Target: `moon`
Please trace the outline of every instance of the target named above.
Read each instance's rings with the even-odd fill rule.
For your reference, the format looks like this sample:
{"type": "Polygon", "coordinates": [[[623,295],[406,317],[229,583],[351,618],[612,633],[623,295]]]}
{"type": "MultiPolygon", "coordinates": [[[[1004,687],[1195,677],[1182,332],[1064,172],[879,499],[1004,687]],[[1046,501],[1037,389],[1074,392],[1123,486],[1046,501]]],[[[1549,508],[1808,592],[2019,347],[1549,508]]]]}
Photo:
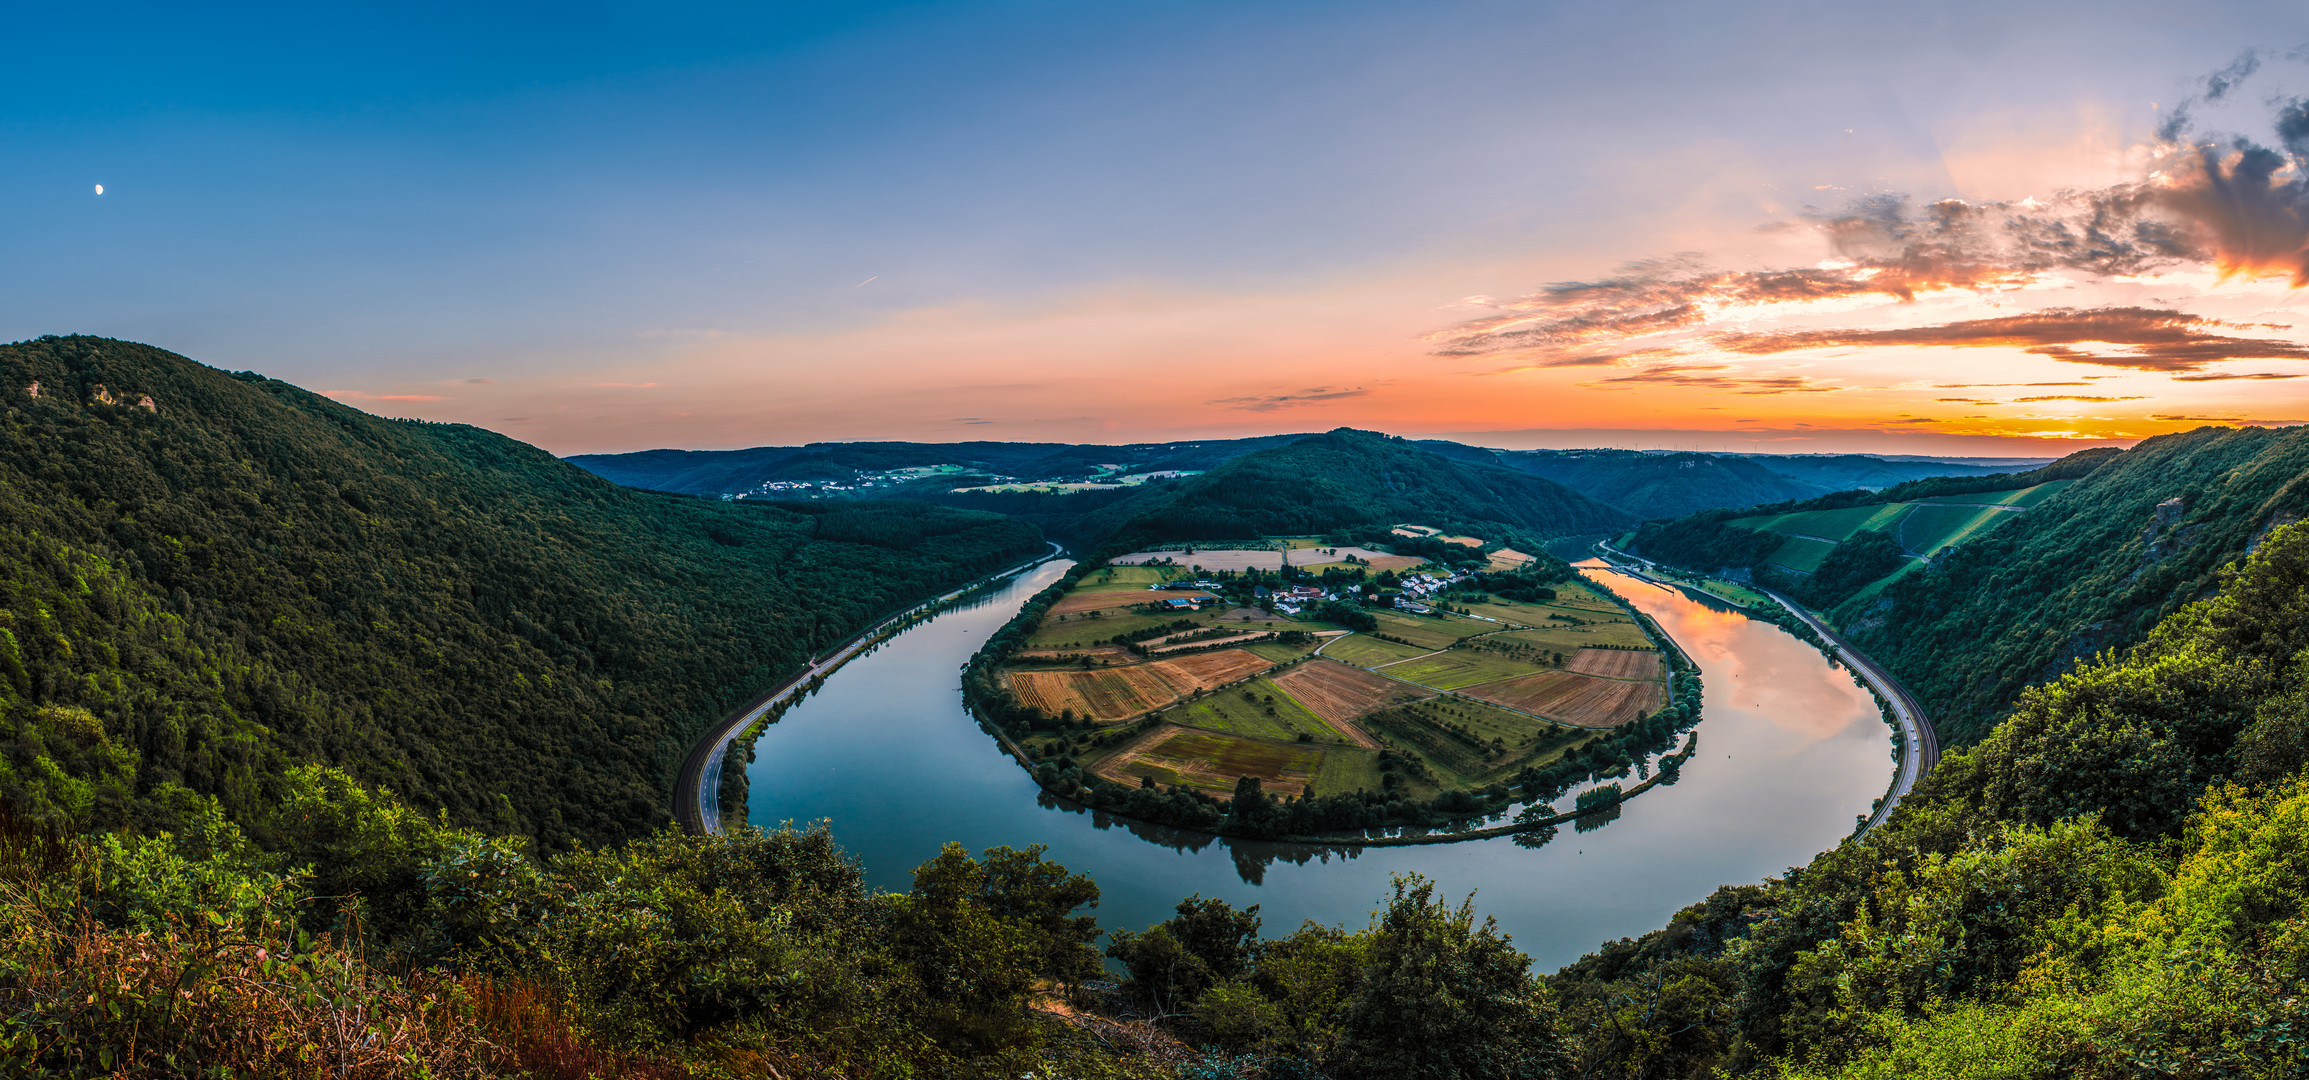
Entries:
{"type": "Polygon", "coordinates": [[[96,184],[94,187],[94,194],[101,196],[104,192],[104,188],[102,184],[96,184]]]}

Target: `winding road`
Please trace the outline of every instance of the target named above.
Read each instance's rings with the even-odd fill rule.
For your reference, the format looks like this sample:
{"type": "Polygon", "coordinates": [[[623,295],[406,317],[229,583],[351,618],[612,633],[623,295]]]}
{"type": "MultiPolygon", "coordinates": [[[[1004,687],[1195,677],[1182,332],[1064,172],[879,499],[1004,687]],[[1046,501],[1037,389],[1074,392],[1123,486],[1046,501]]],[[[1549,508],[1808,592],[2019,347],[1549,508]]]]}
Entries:
{"type": "MultiPolygon", "coordinates": [[[[1805,622],[1836,650],[1836,657],[1853,668],[1890,706],[1902,733],[1900,762],[1893,784],[1863,828],[1862,835],[1880,825],[1940,759],[1937,734],[1925,710],[1903,684],[1888,671],[1799,604],[1771,589],[1757,589],[1805,622]]],[[[1623,551],[1601,541],[1597,546],[1612,558],[1628,560],[1655,569],[1658,563],[1623,551]]],[[[1671,587],[1688,587],[1672,581],[1655,579],[1625,566],[1616,568],[1645,580],[1671,587]]],[[[1703,589],[1696,589],[1720,600],[1731,601],[1703,589]]]]}
{"type": "Polygon", "coordinates": [[[718,835],[721,831],[721,814],[718,800],[721,771],[732,741],[747,727],[771,709],[805,690],[814,680],[837,669],[878,641],[885,629],[998,579],[1018,574],[1060,555],[1064,549],[1052,542],[1048,553],[1022,564],[976,579],[967,585],[904,610],[850,639],[846,644],[831,652],[815,658],[795,677],[738,708],[695,743],[681,766],[674,791],[673,813],[684,829],[694,834],[718,835]]]}

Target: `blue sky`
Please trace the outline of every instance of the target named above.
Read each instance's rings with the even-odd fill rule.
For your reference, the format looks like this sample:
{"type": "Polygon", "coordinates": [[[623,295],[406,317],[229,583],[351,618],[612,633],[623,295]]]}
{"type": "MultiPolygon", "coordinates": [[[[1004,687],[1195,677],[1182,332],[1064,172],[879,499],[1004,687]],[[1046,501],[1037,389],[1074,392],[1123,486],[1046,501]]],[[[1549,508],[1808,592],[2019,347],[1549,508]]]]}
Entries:
{"type": "MultiPolygon", "coordinates": [[[[1688,427],[1701,404],[1665,400],[1656,420],[1617,397],[1535,382],[1507,395],[1420,339],[1468,317],[1454,305],[1687,251],[1727,264],[1790,257],[1769,227],[1874,191],[2003,200],[2119,181],[2165,107],[2245,49],[2309,42],[2309,9],[2299,5],[1046,3],[277,7],[28,7],[12,15],[12,60],[1,72],[0,339],[83,331],[148,341],[224,368],[256,368],[385,413],[479,422],[562,452],[872,437],[1146,438],[1367,424],[1402,431],[1688,427]]],[[[1902,446],[1927,446],[1848,408],[1826,422],[1902,446]]],[[[2293,84],[2273,51],[2261,97],[2293,84]]]]}

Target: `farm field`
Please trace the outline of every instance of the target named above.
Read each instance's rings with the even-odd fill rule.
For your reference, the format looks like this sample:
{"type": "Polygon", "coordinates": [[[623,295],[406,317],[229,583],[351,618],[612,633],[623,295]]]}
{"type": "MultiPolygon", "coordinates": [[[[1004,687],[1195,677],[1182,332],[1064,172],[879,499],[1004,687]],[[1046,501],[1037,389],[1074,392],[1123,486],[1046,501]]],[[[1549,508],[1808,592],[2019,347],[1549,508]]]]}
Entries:
{"type": "Polygon", "coordinates": [[[1565,750],[1595,737],[1591,731],[1549,724],[1478,701],[1450,697],[1386,709],[1365,718],[1364,723],[1400,746],[1414,750],[1452,786],[1477,787],[1505,778],[1525,766],[1550,761],[1565,750]],[[1465,735],[1449,729],[1454,726],[1465,729],[1465,735]]]}
{"type": "Polygon", "coordinates": [[[1230,796],[1240,776],[1258,776],[1264,785],[1283,788],[1285,794],[1313,782],[1328,752],[1366,754],[1355,748],[1328,749],[1308,744],[1259,740],[1176,727],[1164,727],[1134,746],[1127,747],[1096,767],[1095,771],[1115,782],[1136,784],[1141,777],[1152,777],[1158,784],[1194,787],[1223,798],[1230,796]]]}
{"type": "Polygon", "coordinates": [[[1494,624],[1446,615],[1439,617],[1425,617],[1375,609],[1372,613],[1378,624],[1376,632],[1398,638],[1413,645],[1436,649],[1445,648],[1466,637],[1498,629],[1494,624]]]}
{"type": "Polygon", "coordinates": [[[1170,560],[1180,572],[1187,572],[1198,566],[1205,570],[1221,570],[1238,571],[1254,568],[1271,571],[1281,569],[1283,553],[1275,550],[1215,549],[1197,548],[1192,551],[1183,550],[1141,551],[1118,556],[1109,561],[1111,566],[1128,567],[1159,560],[1170,560]]]}
{"type": "Polygon", "coordinates": [[[1820,540],[1792,536],[1768,558],[1769,562],[1807,573],[1816,572],[1833,545],[1820,540]]]}
{"type": "Polygon", "coordinates": [[[1569,654],[1583,648],[1605,645],[1649,647],[1649,639],[1635,622],[1624,620],[1614,622],[1601,622],[1580,626],[1561,624],[1541,624],[1531,629],[1506,631],[1481,639],[1487,641],[1504,639],[1569,654]]]}
{"type": "Polygon", "coordinates": [[[1308,735],[1317,743],[1358,745],[1356,741],[1294,699],[1287,689],[1264,677],[1220,693],[1213,694],[1168,711],[1164,718],[1175,724],[1223,733],[1286,742],[1297,741],[1300,734],[1308,735]]]}
{"type": "Polygon", "coordinates": [[[1660,708],[1665,702],[1664,686],[1657,682],[1637,682],[1590,677],[1566,672],[1542,672],[1493,683],[1468,687],[1464,693],[1577,726],[1596,728],[1618,726],[1660,708]]]}
{"type": "Polygon", "coordinates": [[[1021,703],[1057,717],[1067,712],[1105,724],[1130,719],[1164,708],[1189,695],[1272,667],[1271,662],[1240,649],[1228,649],[1114,668],[1086,671],[1008,671],[1007,678],[1021,703]]]}
{"type": "Polygon", "coordinates": [[[1755,530],[1816,537],[1833,542],[1842,540],[1863,529],[1882,529],[1890,526],[1907,507],[1905,503],[1847,507],[1829,510],[1807,511],[1729,520],[1726,524],[1755,530]]]}
{"type": "Polygon", "coordinates": [[[1623,679],[1659,679],[1662,673],[1659,653],[1647,651],[1593,649],[1580,649],[1565,666],[1565,670],[1581,674],[1623,679]]]}
{"type": "Polygon", "coordinates": [[[1351,665],[1317,657],[1273,677],[1273,682],[1318,716],[1334,721],[1345,721],[1385,706],[1431,696],[1430,692],[1351,665]]]}
{"type": "Polygon", "coordinates": [[[1534,560],[1533,556],[1508,548],[1503,548],[1490,554],[1487,569],[1498,572],[1511,572],[1534,560]]]}
{"type": "Polygon", "coordinates": [[[1912,554],[1930,556],[1948,547],[1964,542],[2000,525],[2007,519],[2017,516],[2017,512],[1986,507],[1918,503],[1911,506],[1891,535],[1901,546],[1912,554]]]}
{"type": "Polygon", "coordinates": [[[1314,641],[1298,644],[1286,644],[1275,641],[1266,641],[1243,646],[1243,650],[1261,658],[1280,664],[1293,660],[1313,652],[1320,642],[1314,641]]]}
{"type": "Polygon", "coordinates": [[[1389,665],[1379,670],[1381,674],[1445,690],[1454,690],[1482,683],[1493,682],[1531,673],[1534,668],[1529,664],[1497,656],[1457,649],[1447,652],[1389,665]]]}
{"type": "Polygon", "coordinates": [[[1356,634],[1337,639],[1323,649],[1323,655],[1362,667],[1374,667],[1421,655],[1432,650],[1385,641],[1363,634],[1356,634]]]}
{"type": "Polygon", "coordinates": [[[1316,795],[1333,795],[1381,787],[1383,782],[1374,751],[1340,747],[1326,749],[1321,764],[1311,785],[1316,795]]]}

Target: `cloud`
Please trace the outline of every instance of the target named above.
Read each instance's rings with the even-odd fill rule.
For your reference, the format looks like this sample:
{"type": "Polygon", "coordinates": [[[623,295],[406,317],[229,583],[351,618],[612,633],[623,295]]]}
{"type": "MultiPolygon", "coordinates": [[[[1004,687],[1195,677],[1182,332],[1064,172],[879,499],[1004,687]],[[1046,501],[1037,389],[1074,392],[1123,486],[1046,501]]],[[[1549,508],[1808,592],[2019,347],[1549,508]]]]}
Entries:
{"type": "Polygon", "coordinates": [[[1772,355],[1791,351],[1836,347],[1930,346],[1951,347],[2013,347],[2060,361],[2170,373],[2195,371],[2205,364],[2234,359],[2309,359],[2309,346],[2278,340],[2242,337],[2214,332],[2239,326],[2170,309],[2114,307],[2094,309],[2055,308],[2023,315],[1912,328],[1881,330],[1821,330],[1717,335],[1712,342],[1717,348],[1748,355],[1772,355]],[[2098,351],[2078,346],[2114,346],[2128,351],[2098,351]]]}
{"type": "Polygon", "coordinates": [[[1755,376],[1716,373],[1736,371],[1727,365],[1663,365],[1628,374],[1581,384],[1589,388],[1610,389],[1626,384],[1649,384],[1723,390],[1746,395],[1761,395],[1833,392],[1844,388],[1816,383],[1804,376],[1755,376]]]}
{"type": "Polygon", "coordinates": [[[2202,373],[2178,375],[2174,376],[2174,381],[2192,382],[2242,380],[2277,380],[2301,378],[2304,374],[2294,373],[2273,373],[2269,372],[2239,373],[2206,372],[2202,373]]]}
{"type": "Polygon", "coordinates": [[[2005,388],[2030,388],[2049,387],[2086,386],[2090,383],[2081,381],[2056,381],[2013,383],[1971,383],[1933,384],[1933,389],[2005,388]]]}
{"type": "Polygon", "coordinates": [[[638,389],[656,388],[659,384],[655,382],[632,383],[628,382],[593,382],[579,385],[591,388],[638,389]]]}
{"type": "MultiPolygon", "coordinates": [[[[1923,204],[1897,193],[1863,197],[1831,211],[1808,209],[1779,230],[1809,229],[1835,256],[1814,266],[1735,270],[1712,269],[1697,253],[1634,262],[1603,278],[1551,283],[1516,299],[1470,298],[1492,313],[1426,335],[1436,355],[1517,358],[1528,368],[1607,365],[1706,353],[1711,328],[1761,306],[1856,298],[1908,302],[1926,293],[1955,290],[1995,293],[2067,279],[2136,276],[2176,269],[2211,268],[2225,277],[2285,274],[2296,287],[2309,286],[2309,98],[2272,99],[2275,147],[2242,136],[2193,136],[2194,105],[2232,99],[2260,67],[2264,52],[2253,51],[2199,81],[2199,89],[2173,110],[2144,157],[2151,165],[2130,182],[2036,199],[1978,204],[1952,198],[1923,204]]],[[[2056,358],[2165,371],[2189,370],[2205,360],[2131,365],[2102,353],[2080,351],[2056,358]]],[[[2034,342],[2047,348],[2074,346],[2073,342],[2034,342]]]]}
{"type": "Polygon", "coordinates": [[[1363,387],[1350,388],[1316,387],[1289,394],[1263,395],[1218,399],[1207,404],[1258,412],[1265,412],[1367,395],[1372,391],[1363,387]]]}
{"type": "Polygon", "coordinates": [[[2152,414],[2149,419],[2168,422],[2232,423],[2246,422],[2241,418],[2233,417],[2197,416],[2173,414],[2152,414]]]}
{"type": "Polygon", "coordinates": [[[2104,403],[2137,400],[2147,400],[2146,396],[2100,396],[2078,395],[2043,395],[2012,398],[2012,403],[2030,403],[2060,401],[2069,401],[2095,403],[2104,403]]]}
{"type": "Polygon", "coordinates": [[[449,399],[441,395],[400,394],[402,395],[377,395],[373,400],[393,402],[418,403],[439,402],[449,399]]]}
{"type": "Polygon", "coordinates": [[[483,385],[494,384],[497,380],[486,377],[472,377],[461,380],[467,384],[476,384],[483,385]]]}

